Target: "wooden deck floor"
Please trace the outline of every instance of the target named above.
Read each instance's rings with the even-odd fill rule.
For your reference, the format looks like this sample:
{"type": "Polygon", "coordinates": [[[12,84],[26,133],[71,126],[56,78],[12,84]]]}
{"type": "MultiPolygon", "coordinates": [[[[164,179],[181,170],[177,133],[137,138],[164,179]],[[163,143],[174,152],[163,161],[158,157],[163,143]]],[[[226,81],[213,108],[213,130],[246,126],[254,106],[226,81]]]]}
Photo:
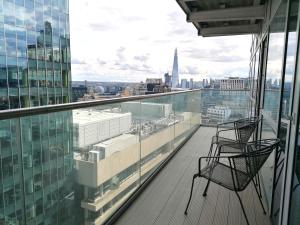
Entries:
{"type": "MultiPolygon", "coordinates": [[[[120,225],[246,225],[237,197],[234,192],[228,190],[213,183],[210,185],[206,198],[202,197],[202,193],[206,184],[206,180],[202,178],[196,180],[194,189],[192,202],[191,202],[188,215],[184,216],[184,211],[188,198],[192,179],[192,175],[196,172],[197,166],[197,161],[200,156],[206,156],[209,148],[211,137],[216,132],[215,128],[201,127],[160,173],[154,180],[115,224],[120,225]]],[[[263,214],[259,201],[255,193],[254,187],[251,185],[244,191],[240,193],[249,219],[250,225],[269,225],[271,224],[268,216],[263,214]]]]}

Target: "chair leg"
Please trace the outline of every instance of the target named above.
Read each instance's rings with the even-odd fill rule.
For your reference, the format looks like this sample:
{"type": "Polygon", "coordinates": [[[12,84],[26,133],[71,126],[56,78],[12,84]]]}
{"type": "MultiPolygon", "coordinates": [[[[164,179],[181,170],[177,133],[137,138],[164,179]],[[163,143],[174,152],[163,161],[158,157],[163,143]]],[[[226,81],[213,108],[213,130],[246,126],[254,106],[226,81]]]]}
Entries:
{"type": "Polygon", "coordinates": [[[198,174],[194,174],[193,177],[191,189],[189,199],[185,210],[184,214],[187,215],[187,211],[192,197],[194,182],[195,178],[196,178],[200,175],[198,174]]]}
{"type": "Polygon", "coordinates": [[[202,197],[206,197],[207,196],[207,192],[210,182],[210,181],[208,178],[207,184],[204,191],[202,195],[204,196],[202,197]]]}
{"type": "Polygon", "coordinates": [[[250,225],[245,211],[243,204],[239,195],[238,192],[235,191],[236,194],[239,200],[243,213],[246,220],[247,225],[250,225]]]}
{"type": "MultiPolygon", "coordinates": [[[[211,157],[213,149],[213,145],[214,145],[212,141],[208,155],[208,157],[211,157]]],[[[208,161],[208,158],[206,158],[206,161],[208,161]]]]}
{"type": "Polygon", "coordinates": [[[256,191],[258,197],[263,210],[263,213],[266,214],[266,212],[262,202],[262,198],[260,197],[259,192],[254,182],[252,181],[256,191]]]}
{"type": "Polygon", "coordinates": [[[258,187],[259,193],[259,197],[262,198],[262,194],[261,187],[260,177],[258,173],[257,175],[258,187]]]}

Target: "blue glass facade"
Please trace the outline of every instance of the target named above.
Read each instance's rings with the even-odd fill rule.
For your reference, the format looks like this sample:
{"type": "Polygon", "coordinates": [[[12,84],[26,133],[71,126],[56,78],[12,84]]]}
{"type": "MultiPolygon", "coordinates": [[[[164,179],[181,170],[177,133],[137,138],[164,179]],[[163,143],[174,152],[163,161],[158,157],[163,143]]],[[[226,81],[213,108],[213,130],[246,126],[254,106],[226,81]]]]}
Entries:
{"type": "MultiPolygon", "coordinates": [[[[75,224],[71,215],[72,207],[74,200],[72,182],[70,182],[73,167],[72,160],[72,142],[71,129],[72,117],[71,112],[64,112],[54,114],[25,117],[18,119],[1,121],[0,126],[0,225],[27,225],[31,224],[40,225],[75,224]]],[[[56,104],[69,102],[71,82],[68,0],[0,0],[0,110],[56,104]]]]}
{"type": "Polygon", "coordinates": [[[70,91],[70,51],[68,1],[64,0],[0,0],[0,109],[10,109],[52,104],[57,104],[69,101],[70,91]]]}

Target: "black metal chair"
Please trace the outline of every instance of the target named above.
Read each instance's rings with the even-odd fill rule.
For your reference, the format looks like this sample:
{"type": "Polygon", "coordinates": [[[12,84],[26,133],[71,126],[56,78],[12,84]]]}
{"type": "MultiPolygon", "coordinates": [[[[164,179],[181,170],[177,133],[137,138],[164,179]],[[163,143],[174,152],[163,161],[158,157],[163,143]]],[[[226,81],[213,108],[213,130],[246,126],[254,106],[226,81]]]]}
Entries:
{"type": "MultiPolygon", "coordinates": [[[[220,149],[215,148],[215,152],[214,155],[221,155],[222,153],[231,154],[239,154],[247,151],[247,147],[246,149],[242,147],[244,145],[240,145],[237,143],[247,143],[251,137],[253,133],[258,126],[261,119],[260,117],[251,117],[225,123],[226,128],[228,129],[220,129],[220,125],[222,128],[225,124],[219,124],[217,127],[217,131],[216,136],[213,136],[209,154],[208,156],[211,156],[213,150],[213,146],[216,145],[225,144],[228,146],[225,148],[218,148],[220,149]],[[220,136],[220,133],[224,132],[228,132],[226,131],[234,131],[235,135],[235,139],[231,139],[225,138],[220,136]],[[228,128],[228,125],[232,127],[228,128]],[[229,147],[229,146],[233,146],[234,147],[229,147]]],[[[257,175],[254,180],[255,185],[257,186],[259,190],[259,194],[260,198],[262,197],[261,190],[260,179],[261,178],[257,175]]]]}
{"type": "Polygon", "coordinates": [[[249,222],[241,199],[238,193],[244,190],[252,180],[257,194],[264,213],[266,214],[263,204],[253,180],[273,150],[278,148],[279,144],[279,139],[266,139],[247,143],[223,144],[218,146],[219,150],[225,150],[237,148],[238,149],[242,148],[247,149],[247,153],[242,153],[237,155],[227,156],[222,156],[200,157],[198,163],[198,173],[194,174],[189,199],[184,213],[187,214],[188,208],[192,197],[194,182],[195,178],[200,177],[206,178],[208,180],[203,195],[205,198],[210,182],[213,182],[235,192],[237,196],[247,223],[249,225],[249,222]],[[205,167],[201,169],[201,160],[209,158],[205,167]]]}
{"type": "MultiPolygon", "coordinates": [[[[246,118],[230,122],[223,123],[217,125],[217,130],[216,135],[212,137],[211,145],[210,148],[208,156],[211,156],[214,148],[213,147],[221,144],[242,143],[247,143],[255,130],[258,126],[260,119],[259,117],[249,117],[251,118],[246,118]],[[229,131],[234,131],[235,135],[235,139],[231,139],[223,136],[220,134],[223,134],[229,131]],[[224,128],[222,129],[225,125],[225,130],[224,128]]],[[[215,151],[214,156],[216,155],[220,155],[220,153],[239,153],[244,152],[244,149],[230,148],[227,149],[221,150],[217,152],[217,148],[215,148],[215,151]]]]}

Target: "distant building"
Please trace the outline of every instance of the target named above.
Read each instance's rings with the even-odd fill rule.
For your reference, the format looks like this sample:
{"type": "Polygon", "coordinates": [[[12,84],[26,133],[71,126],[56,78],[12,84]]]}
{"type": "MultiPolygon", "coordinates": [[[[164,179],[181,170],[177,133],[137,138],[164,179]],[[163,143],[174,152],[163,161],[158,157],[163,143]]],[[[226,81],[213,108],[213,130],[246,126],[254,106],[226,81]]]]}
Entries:
{"type": "Polygon", "coordinates": [[[279,86],[279,82],[278,79],[275,79],[274,82],[274,86],[277,87],[279,86]]]}
{"type": "Polygon", "coordinates": [[[76,102],[80,100],[79,99],[83,98],[86,93],[87,95],[87,87],[82,85],[78,87],[72,87],[72,102],[76,102]]]}
{"type": "Polygon", "coordinates": [[[199,88],[203,88],[203,82],[201,81],[194,81],[193,84],[193,88],[196,88],[194,89],[199,88]]]}
{"type": "Polygon", "coordinates": [[[147,78],[146,81],[146,93],[144,94],[151,94],[160,93],[169,92],[170,90],[170,88],[163,83],[161,78],[147,78]]]}
{"type": "Polygon", "coordinates": [[[187,79],[181,79],[181,88],[186,89],[188,88],[188,83],[187,79]]]}
{"type": "Polygon", "coordinates": [[[237,77],[230,77],[227,79],[221,79],[220,84],[220,89],[223,90],[244,90],[246,86],[245,85],[245,79],[237,77]]]}
{"type": "Polygon", "coordinates": [[[177,48],[175,49],[174,60],[173,64],[172,77],[172,88],[174,88],[178,87],[179,83],[178,67],[178,63],[177,48]]]}
{"type": "Polygon", "coordinates": [[[171,81],[172,77],[172,76],[168,74],[170,73],[165,73],[164,75],[165,83],[166,86],[171,87],[172,83],[172,79],[171,81]]]}
{"type": "Polygon", "coordinates": [[[133,95],[133,91],[134,89],[130,87],[126,87],[121,93],[121,97],[125,97],[132,96],[133,95]]]}
{"type": "Polygon", "coordinates": [[[209,107],[207,110],[207,116],[211,122],[221,123],[227,121],[229,118],[231,114],[231,109],[227,107],[223,106],[215,106],[213,107],[209,107]]]}
{"type": "Polygon", "coordinates": [[[204,89],[205,88],[210,86],[207,79],[203,79],[202,84],[204,89]]]}
{"type": "Polygon", "coordinates": [[[133,88],[132,96],[133,95],[145,95],[147,91],[146,84],[144,82],[140,82],[138,85],[133,88]]]}
{"type": "Polygon", "coordinates": [[[216,89],[220,89],[220,85],[221,81],[220,79],[215,79],[213,83],[212,88],[216,89]]]}
{"type": "Polygon", "coordinates": [[[194,85],[193,78],[190,78],[189,87],[189,89],[193,89],[194,87],[194,85]]]}
{"type": "Polygon", "coordinates": [[[141,103],[137,101],[138,102],[125,102],[121,104],[121,108],[123,112],[131,112],[132,115],[134,119],[135,118],[139,117],[142,111],[144,117],[149,118],[155,118],[153,117],[160,118],[164,118],[169,117],[169,116],[172,112],[172,104],[163,104],[159,103],[143,102],[141,103]]]}

